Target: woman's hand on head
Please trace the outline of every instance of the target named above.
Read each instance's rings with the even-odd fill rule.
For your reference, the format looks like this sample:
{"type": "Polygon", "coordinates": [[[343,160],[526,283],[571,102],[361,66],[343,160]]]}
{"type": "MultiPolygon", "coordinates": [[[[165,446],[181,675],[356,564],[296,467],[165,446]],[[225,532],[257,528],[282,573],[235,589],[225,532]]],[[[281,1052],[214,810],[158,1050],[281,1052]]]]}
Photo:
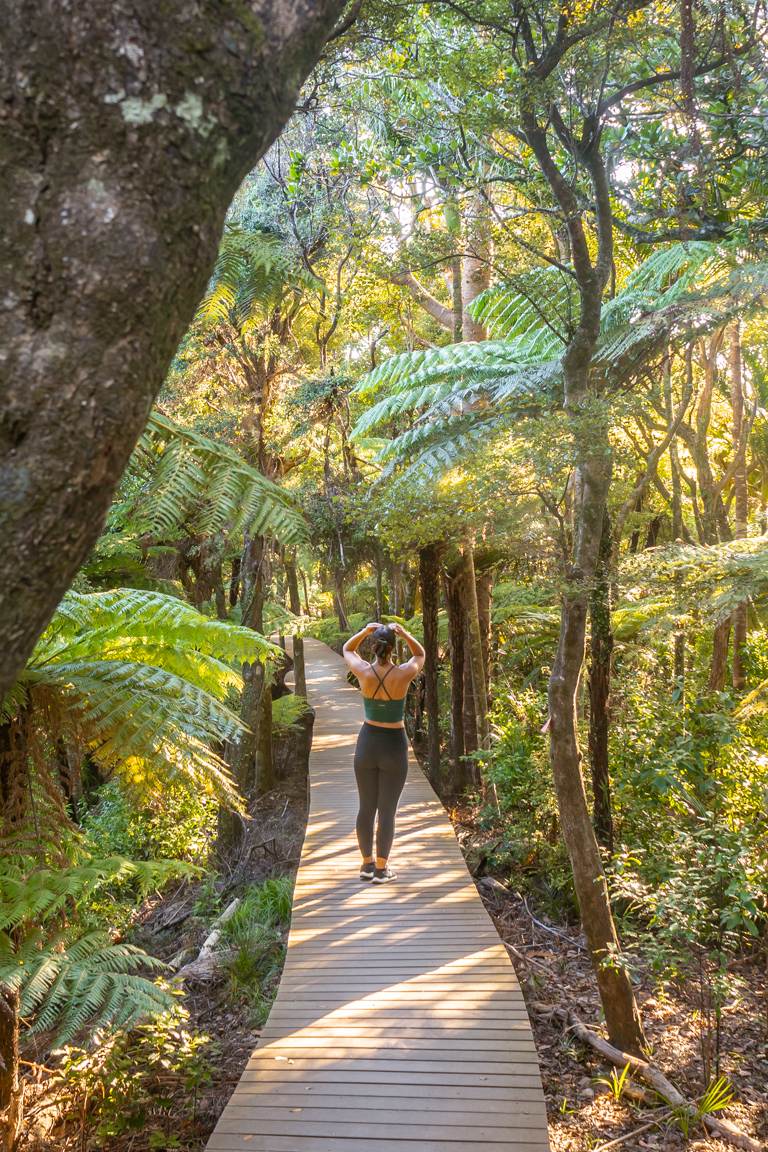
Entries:
{"type": "Polygon", "coordinates": [[[369,622],[365,627],[364,631],[371,633],[381,626],[379,622],[369,622]]]}

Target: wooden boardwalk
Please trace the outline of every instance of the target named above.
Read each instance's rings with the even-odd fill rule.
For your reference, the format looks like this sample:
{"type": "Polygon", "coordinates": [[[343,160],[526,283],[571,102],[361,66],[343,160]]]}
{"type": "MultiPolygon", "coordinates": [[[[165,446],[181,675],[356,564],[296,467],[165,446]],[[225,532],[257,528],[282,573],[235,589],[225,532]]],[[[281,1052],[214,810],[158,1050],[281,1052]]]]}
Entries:
{"type": "Polygon", "coordinates": [[[258,1045],[208,1144],[208,1149],[262,1152],[494,1152],[548,1152],[546,1117],[535,1048],[521,992],[511,963],[469,875],[446,813],[413,759],[398,816],[392,859],[399,880],[377,887],[358,879],[359,856],[353,831],[358,802],[351,760],[362,713],[359,695],[346,681],[344,661],[320,642],[306,640],[308,692],[317,715],[310,763],[311,799],[309,823],[297,877],[286,962],[279,991],[258,1045]]]}

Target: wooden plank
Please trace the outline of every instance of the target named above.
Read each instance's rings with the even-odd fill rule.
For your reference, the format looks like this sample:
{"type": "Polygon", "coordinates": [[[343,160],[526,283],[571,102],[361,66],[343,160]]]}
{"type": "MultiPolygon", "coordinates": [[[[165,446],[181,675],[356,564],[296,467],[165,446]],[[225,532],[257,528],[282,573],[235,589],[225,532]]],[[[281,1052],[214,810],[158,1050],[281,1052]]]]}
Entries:
{"type": "MultiPolygon", "coordinates": [[[[325,1109],[361,1109],[369,1112],[386,1109],[391,1112],[445,1113],[458,1112],[465,1116],[478,1110],[483,1116],[498,1117],[500,1122],[508,1124],[509,1108],[508,1091],[502,1090],[495,1096],[465,1087],[446,1089],[447,1095],[437,1096],[437,1089],[425,1095],[422,1089],[414,1090],[410,1096],[404,1094],[407,1086],[394,1086],[391,1090],[374,1095],[365,1085],[343,1086],[331,1084],[313,1085],[310,1091],[303,1081],[292,1093],[290,1084],[277,1088],[272,1084],[249,1083],[240,1085],[237,1098],[251,1107],[280,1108],[311,1108],[319,1112],[325,1109]]],[[[539,1093],[526,1100],[521,1089],[516,1099],[516,1110],[524,1114],[541,1117],[545,1116],[545,1107],[539,1093]]]]}
{"type": "MultiPolygon", "coordinates": [[[[227,1116],[218,1127],[221,1134],[234,1132],[246,1135],[260,1135],[285,1136],[287,1123],[292,1137],[338,1137],[346,1139],[359,1139],[367,1143],[376,1122],[372,1119],[368,1122],[358,1115],[356,1120],[342,1120],[337,1116],[323,1120],[305,1120],[300,1113],[271,1118],[264,1116],[263,1111],[232,1104],[227,1116]]],[[[479,1124],[473,1125],[434,1123],[428,1116],[418,1123],[408,1117],[403,1124],[388,1111],[388,1119],[380,1131],[386,1131],[390,1140],[409,1140],[468,1141],[491,1145],[509,1142],[509,1126],[479,1124]]],[[[515,1132],[524,1139],[534,1138],[539,1130],[537,1125],[528,1126],[522,1123],[515,1132]]]]}
{"type": "MultiPolygon", "coordinates": [[[[220,1132],[218,1125],[207,1146],[215,1152],[308,1152],[360,1152],[360,1139],[356,1137],[347,1139],[338,1137],[278,1136],[220,1132]]],[[[417,1140],[397,1140],[386,1137],[373,1138],[369,1135],[365,1140],[365,1152],[482,1152],[487,1145],[478,1141],[417,1140]]],[[[493,1144],[497,1152],[549,1152],[549,1146],[546,1136],[528,1138],[522,1135],[518,1139],[514,1129],[509,1129],[507,1140],[493,1144]]]]}
{"type": "Polygon", "coordinates": [[[398,816],[393,864],[399,873],[396,883],[378,887],[361,882],[353,831],[357,805],[351,762],[359,725],[359,695],[347,684],[339,659],[315,641],[306,640],[308,682],[317,717],[310,763],[310,815],[295,888],[286,962],[275,1003],[255,1049],[207,1147],[224,1152],[416,1152],[548,1152],[545,1108],[534,1046],[523,998],[512,965],[470,878],[444,810],[415,762],[411,762],[398,816]]]}

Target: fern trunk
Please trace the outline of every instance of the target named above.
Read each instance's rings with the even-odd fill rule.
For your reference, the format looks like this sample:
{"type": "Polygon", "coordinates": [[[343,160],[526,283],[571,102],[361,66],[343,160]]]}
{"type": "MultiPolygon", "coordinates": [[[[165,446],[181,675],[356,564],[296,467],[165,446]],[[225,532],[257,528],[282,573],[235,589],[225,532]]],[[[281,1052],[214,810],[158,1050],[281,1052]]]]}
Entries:
{"type": "MultiPolygon", "coordinates": [[[[295,634],[292,641],[292,651],[294,670],[294,689],[296,694],[306,697],[307,693],[305,659],[303,637],[295,634]]],[[[297,616],[301,616],[301,608],[296,563],[295,559],[286,557],[285,562],[286,579],[289,597],[289,606],[292,613],[297,616]]]]}
{"type": "Polygon", "coordinates": [[[249,4],[221,3],[106,4],[85,0],[76,5],[42,5],[32,0],[5,5],[0,71],[5,116],[0,125],[0,152],[3,156],[1,208],[5,307],[0,318],[0,344],[4,350],[4,388],[0,426],[6,498],[0,508],[0,614],[5,630],[0,662],[0,699],[9,690],[61,598],[99,536],[114,491],[214,265],[225,213],[242,179],[275,138],[291,114],[299,87],[318,57],[344,0],[251,0],[249,4]]]}
{"type": "Polygon", "coordinates": [[[439,720],[438,677],[438,623],[440,546],[433,542],[419,551],[419,570],[423,619],[424,645],[426,656],[424,667],[425,691],[425,704],[428,724],[427,741],[427,762],[429,779],[439,794],[442,789],[439,720]]]}
{"type": "Polygon", "coordinates": [[[464,712],[464,640],[465,627],[463,608],[459,587],[458,574],[446,574],[444,582],[446,603],[448,616],[451,674],[451,748],[452,770],[452,790],[457,794],[464,790],[466,783],[464,778],[465,768],[462,758],[465,753],[464,712]]]}
{"type": "MultiPolygon", "coordinates": [[[[13,1101],[19,1097],[19,992],[0,985],[0,1109],[12,1109],[13,1101]]],[[[12,1126],[9,1121],[5,1135],[4,1148],[13,1149],[18,1129],[11,1131],[12,1126]]]]}
{"type": "MultiPolygon", "coordinates": [[[[746,458],[747,441],[745,425],[740,326],[738,319],[730,328],[729,353],[729,362],[732,414],[732,433],[734,456],[733,490],[734,496],[734,539],[744,539],[747,535],[749,505],[746,458]]],[[[743,690],[746,683],[746,675],[744,667],[744,650],[747,638],[747,603],[741,603],[732,613],[733,631],[732,684],[737,691],[743,690]]]]}
{"type": "Polygon", "coordinates": [[[467,648],[471,678],[475,722],[479,749],[489,749],[490,737],[488,712],[487,689],[484,666],[484,658],[474,559],[474,549],[472,543],[466,540],[462,549],[462,586],[467,626],[467,648]]]}

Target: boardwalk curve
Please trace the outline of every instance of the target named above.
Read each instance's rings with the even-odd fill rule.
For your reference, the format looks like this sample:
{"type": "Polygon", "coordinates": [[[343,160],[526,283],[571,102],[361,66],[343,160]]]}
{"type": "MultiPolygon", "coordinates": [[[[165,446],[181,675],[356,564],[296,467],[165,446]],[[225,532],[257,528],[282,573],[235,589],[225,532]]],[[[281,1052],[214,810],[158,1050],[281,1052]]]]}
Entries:
{"type": "Polygon", "coordinates": [[[310,764],[311,798],[309,822],[297,876],[286,962],[279,991],[258,1044],[207,1145],[214,1152],[249,1149],[255,1152],[428,1152],[548,1152],[546,1117],[535,1048],[523,998],[511,963],[469,875],[446,813],[413,757],[399,811],[392,860],[400,879],[390,885],[372,886],[357,879],[359,857],[353,833],[357,799],[351,760],[361,720],[360,695],[346,682],[344,662],[324,644],[306,640],[308,693],[317,713],[310,764]]]}

